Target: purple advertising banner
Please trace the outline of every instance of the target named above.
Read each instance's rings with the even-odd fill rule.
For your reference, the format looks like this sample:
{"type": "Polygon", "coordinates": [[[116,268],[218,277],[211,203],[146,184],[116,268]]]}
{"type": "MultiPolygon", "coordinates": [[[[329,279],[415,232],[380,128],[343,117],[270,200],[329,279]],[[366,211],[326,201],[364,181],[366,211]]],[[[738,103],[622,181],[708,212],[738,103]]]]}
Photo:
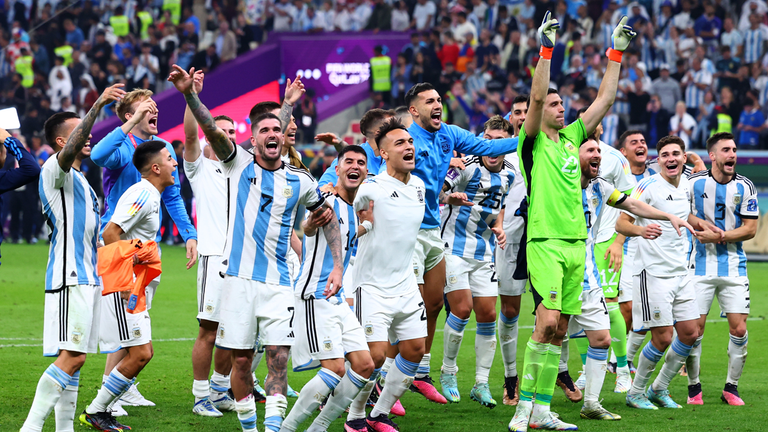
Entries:
{"type": "Polygon", "coordinates": [[[318,103],[318,120],[323,120],[339,111],[338,101],[333,100],[335,95],[342,97],[344,104],[348,107],[363,100],[369,96],[370,60],[374,55],[374,46],[382,45],[384,54],[392,58],[394,66],[398,52],[409,42],[409,32],[382,32],[375,34],[371,32],[353,34],[347,33],[299,34],[280,34],[276,36],[279,40],[283,78],[301,77],[306,89],[314,89],[315,99],[318,103]]]}

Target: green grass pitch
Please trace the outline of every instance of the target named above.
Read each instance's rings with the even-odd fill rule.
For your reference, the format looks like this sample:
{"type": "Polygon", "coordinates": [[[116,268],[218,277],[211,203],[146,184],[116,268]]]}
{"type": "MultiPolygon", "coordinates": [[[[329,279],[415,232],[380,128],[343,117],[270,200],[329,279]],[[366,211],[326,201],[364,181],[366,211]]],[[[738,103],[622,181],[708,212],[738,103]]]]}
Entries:
{"type": "MultiPolygon", "coordinates": [[[[703,343],[702,379],[705,405],[695,408],[685,405],[679,410],[640,411],[625,407],[624,396],[612,393],[615,375],[608,374],[601,397],[606,408],[623,416],[620,422],[600,422],[579,419],[580,404],[570,403],[558,388],[551,407],[566,421],[575,423],[584,431],[688,431],[711,430],[756,431],[768,430],[765,420],[768,377],[768,323],[763,319],[768,311],[768,264],[750,264],[752,312],[748,326],[750,333],[750,352],[739,390],[746,403],[744,407],[729,407],[719,400],[726,373],[728,324],[719,317],[719,309],[714,305],[703,343]]],[[[235,413],[226,413],[222,419],[203,418],[193,414],[191,351],[197,331],[196,312],[196,270],[184,270],[184,254],[181,248],[165,247],[163,258],[164,275],[152,310],[155,357],[139,377],[141,392],[149,399],[157,403],[156,407],[126,407],[130,415],[120,420],[137,431],[239,431],[240,427],[235,413]]],[[[5,243],[0,271],[0,289],[6,306],[0,317],[0,362],[3,367],[0,383],[0,431],[18,431],[28,413],[39,377],[53,359],[42,357],[43,303],[43,282],[48,246],[10,245],[5,243]]],[[[429,403],[420,395],[407,393],[401,398],[408,415],[395,419],[403,431],[505,431],[515,409],[501,405],[503,377],[501,354],[497,352],[491,375],[491,391],[500,405],[491,410],[470,400],[469,392],[474,382],[474,323],[470,323],[459,358],[459,385],[463,398],[459,404],[443,406],[429,403]]],[[[82,370],[78,408],[81,412],[98,391],[106,356],[91,355],[82,370]]],[[[521,312],[518,364],[522,362],[524,344],[533,323],[530,295],[525,295],[521,312]]],[[[439,377],[442,346],[442,331],[436,335],[433,351],[432,377],[439,377]]],[[[671,394],[680,403],[685,404],[687,380],[678,376],[671,384],[671,394]]],[[[298,391],[315,373],[289,373],[289,382],[298,391]]],[[[572,343],[570,367],[574,380],[580,368],[578,352],[572,343]]],[[[263,430],[264,405],[258,405],[259,430],[263,430]]],[[[44,431],[55,431],[52,414],[46,423],[44,431]]],[[[265,378],[266,370],[263,362],[257,373],[260,379],[265,378]]],[[[342,431],[342,419],[332,424],[332,430],[342,431]]],[[[77,424],[76,431],[87,429],[77,424]]],[[[442,329],[442,319],[437,326],[442,329]]]]}

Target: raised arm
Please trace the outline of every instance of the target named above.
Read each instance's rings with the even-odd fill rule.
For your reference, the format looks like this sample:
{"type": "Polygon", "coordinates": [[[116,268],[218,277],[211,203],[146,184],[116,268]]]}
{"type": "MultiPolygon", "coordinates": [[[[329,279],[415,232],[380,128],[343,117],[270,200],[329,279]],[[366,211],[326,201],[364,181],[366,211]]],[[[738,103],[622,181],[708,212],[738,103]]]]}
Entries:
{"type": "Polygon", "coordinates": [[[615,101],[621,66],[621,62],[623,53],[627,48],[632,39],[636,36],[636,32],[630,26],[626,25],[629,17],[623,16],[617,26],[614,30],[612,38],[612,48],[609,48],[606,53],[609,59],[608,65],[600,86],[597,97],[582,117],[588,136],[593,133],[615,101]]]}
{"type": "Polygon", "coordinates": [[[558,21],[551,16],[551,12],[547,11],[544,16],[541,26],[537,29],[541,45],[540,52],[540,59],[535,69],[533,77],[530,98],[530,103],[526,117],[526,120],[523,125],[526,136],[532,137],[536,137],[541,129],[541,123],[546,99],[550,81],[550,75],[551,59],[557,32],[559,25],[558,21]]]}
{"type": "MultiPolygon", "coordinates": [[[[184,159],[188,162],[195,162],[199,158],[201,151],[200,142],[198,134],[198,125],[188,104],[185,110],[183,123],[184,127],[185,138],[184,159]]],[[[197,71],[194,76],[194,84],[195,90],[198,95],[202,91],[204,75],[202,71],[197,71]]]]}
{"type": "Polygon", "coordinates": [[[283,134],[291,122],[294,105],[300,98],[305,91],[304,86],[299,76],[297,76],[293,82],[289,79],[287,79],[286,84],[285,96],[278,116],[281,122],[283,134]]]}
{"type": "Polygon", "coordinates": [[[177,65],[173,65],[173,70],[168,77],[168,81],[172,82],[178,91],[184,95],[187,104],[195,119],[203,131],[207,141],[211,146],[214,152],[220,160],[225,160],[234,152],[234,147],[224,131],[217,127],[212,115],[206,106],[202,104],[195,89],[194,80],[195,71],[192,67],[189,74],[177,65]]]}
{"type": "MultiPolygon", "coordinates": [[[[329,221],[323,226],[323,233],[333,258],[334,268],[329,276],[325,291],[326,299],[330,298],[338,292],[342,285],[342,279],[344,268],[344,259],[342,253],[342,242],[340,233],[339,220],[335,217],[331,217],[329,221]]],[[[333,210],[327,201],[323,208],[316,210],[316,212],[329,210],[333,214],[333,210]]]]}
{"type": "Polygon", "coordinates": [[[59,165],[63,171],[68,172],[76,158],[90,139],[90,134],[93,126],[97,118],[103,107],[114,101],[121,99],[126,93],[122,88],[125,84],[116,84],[105,89],[83,119],[75,128],[71,133],[65,145],[59,153],[57,158],[59,165]]]}
{"type": "Polygon", "coordinates": [[[41,169],[37,161],[24,147],[17,139],[13,137],[4,129],[0,128],[0,138],[7,151],[13,154],[18,163],[19,167],[15,169],[3,170],[0,169],[0,194],[17,188],[27,184],[39,177],[41,169]]]}

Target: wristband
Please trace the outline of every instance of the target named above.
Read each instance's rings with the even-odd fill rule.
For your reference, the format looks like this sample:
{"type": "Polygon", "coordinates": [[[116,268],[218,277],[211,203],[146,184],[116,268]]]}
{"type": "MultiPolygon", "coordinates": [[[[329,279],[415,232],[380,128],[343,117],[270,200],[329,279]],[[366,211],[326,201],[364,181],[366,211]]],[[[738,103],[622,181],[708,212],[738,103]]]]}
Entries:
{"type": "Polygon", "coordinates": [[[614,61],[621,64],[622,60],[623,52],[621,51],[616,50],[612,48],[608,48],[606,52],[606,56],[610,59],[608,60],[614,61]]]}
{"type": "Polygon", "coordinates": [[[548,47],[541,46],[539,54],[542,59],[551,60],[553,51],[552,47],[548,48],[548,47]]]}
{"type": "Polygon", "coordinates": [[[367,233],[371,231],[373,227],[373,224],[368,220],[364,220],[361,224],[366,230],[367,233]]]}

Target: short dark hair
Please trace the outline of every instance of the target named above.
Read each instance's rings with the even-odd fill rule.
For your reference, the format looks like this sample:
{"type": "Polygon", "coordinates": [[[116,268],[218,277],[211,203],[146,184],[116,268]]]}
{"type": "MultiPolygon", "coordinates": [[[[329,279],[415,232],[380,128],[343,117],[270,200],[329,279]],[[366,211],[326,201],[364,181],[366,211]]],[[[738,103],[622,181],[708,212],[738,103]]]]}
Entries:
{"type": "Polygon", "coordinates": [[[376,134],[376,127],[379,122],[389,117],[395,116],[395,112],[391,110],[387,110],[376,108],[368,111],[364,114],[360,121],[360,130],[363,135],[366,136],[370,133],[376,134]]]}
{"type": "Polygon", "coordinates": [[[512,106],[519,103],[526,103],[527,106],[529,102],[529,95],[527,94],[519,94],[513,99],[512,104],[512,106]]]}
{"type": "Polygon", "coordinates": [[[585,106],[581,108],[577,111],[577,118],[581,118],[582,115],[588,110],[589,106],[585,106]]]}
{"type": "Polygon", "coordinates": [[[430,83],[426,82],[421,82],[423,83],[418,83],[414,85],[409,89],[404,98],[405,105],[409,107],[412,105],[413,100],[415,100],[418,95],[423,92],[436,89],[430,83]]]}
{"type": "Polygon", "coordinates": [[[631,135],[639,134],[644,136],[643,132],[639,130],[627,130],[620,135],[618,140],[616,144],[616,148],[623,148],[626,143],[628,137],[631,135]]]}
{"type": "Polygon", "coordinates": [[[597,137],[594,132],[588,136],[580,143],[579,147],[580,147],[588,141],[592,140],[595,141],[599,146],[600,142],[599,139],[597,137]]]}
{"type": "Polygon", "coordinates": [[[725,140],[734,140],[734,134],[727,132],[720,132],[716,133],[709,138],[706,143],[706,148],[707,152],[711,152],[711,149],[719,142],[725,140]]]}
{"type": "MultiPolygon", "coordinates": [[[[559,94],[558,90],[550,87],[547,91],[547,96],[551,94],[559,94]]],[[[530,105],[530,98],[529,96],[526,106],[529,107],[530,105]]]]}
{"type": "Polygon", "coordinates": [[[379,128],[376,134],[376,139],[377,145],[381,138],[385,137],[389,133],[393,131],[398,129],[403,130],[407,132],[407,130],[403,124],[396,117],[392,117],[383,123],[379,128]]]}
{"type": "Polygon", "coordinates": [[[249,119],[252,125],[257,118],[263,114],[268,113],[276,109],[280,109],[281,105],[279,103],[272,101],[264,101],[260,102],[253,106],[249,114],[249,119]]]}
{"type": "Polygon", "coordinates": [[[262,114],[255,118],[256,119],[252,122],[251,127],[252,131],[255,129],[258,124],[267,119],[273,119],[280,121],[279,117],[278,117],[270,112],[269,112],[262,114]]]}
{"type": "Polygon", "coordinates": [[[224,120],[229,122],[233,124],[234,125],[235,124],[234,120],[230,117],[226,115],[216,115],[213,120],[216,122],[220,120],[224,120]]]}
{"type": "Polygon", "coordinates": [[[675,144],[679,146],[684,153],[685,151],[685,142],[678,136],[673,135],[669,135],[660,139],[656,145],[657,152],[659,152],[666,146],[671,144],[675,144]]]}
{"type": "Polygon", "coordinates": [[[135,150],[133,157],[133,164],[140,173],[144,174],[151,164],[152,161],[162,149],[166,148],[166,144],[164,141],[156,140],[150,140],[142,143],[135,150]]]}
{"type": "Polygon", "coordinates": [[[367,155],[364,149],[358,145],[346,145],[339,153],[337,158],[340,162],[344,156],[348,153],[357,153],[363,155],[367,162],[367,155]]]}
{"type": "Polygon", "coordinates": [[[47,143],[58,150],[56,143],[56,139],[60,134],[63,126],[65,122],[71,119],[80,117],[76,113],[68,112],[64,112],[56,113],[47,119],[44,124],[44,132],[47,143]]]}

